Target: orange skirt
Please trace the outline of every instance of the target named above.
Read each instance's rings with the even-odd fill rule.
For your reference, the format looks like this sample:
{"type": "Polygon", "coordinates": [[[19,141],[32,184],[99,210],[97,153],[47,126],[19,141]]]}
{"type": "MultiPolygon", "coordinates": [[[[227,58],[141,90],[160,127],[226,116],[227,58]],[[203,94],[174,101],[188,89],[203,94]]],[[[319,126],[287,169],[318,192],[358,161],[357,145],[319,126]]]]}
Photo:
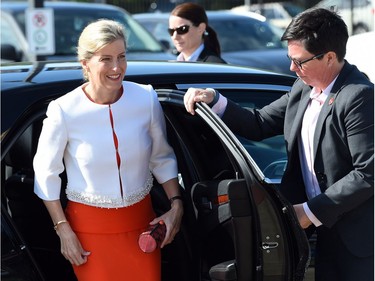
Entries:
{"type": "Polygon", "coordinates": [[[73,266],[75,274],[79,281],[119,281],[123,280],[152,281],[161,281],[161,257],[160,248],[151,253],[145,253],[141,251],[138,245],[138,237],[148,226],[150,221],[155,218],[155,214],[152,208],[151,199],[149,195],[140,202],[128,207],[114,209],[99,208],[69,201],[65,212],[70,224],[80,241],[84,250],[91,252],[86,263],[80,266],[73,266]]]}

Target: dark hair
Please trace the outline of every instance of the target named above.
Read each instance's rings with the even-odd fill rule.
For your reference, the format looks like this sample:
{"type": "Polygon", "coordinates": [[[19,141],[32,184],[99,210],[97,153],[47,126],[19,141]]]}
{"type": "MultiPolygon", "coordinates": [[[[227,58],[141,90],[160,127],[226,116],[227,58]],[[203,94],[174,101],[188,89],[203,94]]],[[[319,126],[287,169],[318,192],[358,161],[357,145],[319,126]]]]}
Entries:
{"type": "Polygon", "coordinates": [[[207,47],[213,51],[220,57],[221,51],[220,45],[216,33],[208,24],[208,18],[204,8],[198,4],[189,2],[187,2],[176,6],[172,11],[171,15],[183,18],[188,20],[192,22],[194,26],[198,26],[202,22],[206,24],[206,31],[203,35],[204,43],[207,47]]]}
{"type": "Polygon", "coordinates": [[[280,40],[298,40],[302,42],[306,50],[315,55],[332,51],[336,53],[338,61],[342,61],[344,59],[346,52],[346,46],[348,39],[348,32],[346,24],[336,12],[322,8],[313,8],[305,11],[294,17],[282,36],[280,40]]]}

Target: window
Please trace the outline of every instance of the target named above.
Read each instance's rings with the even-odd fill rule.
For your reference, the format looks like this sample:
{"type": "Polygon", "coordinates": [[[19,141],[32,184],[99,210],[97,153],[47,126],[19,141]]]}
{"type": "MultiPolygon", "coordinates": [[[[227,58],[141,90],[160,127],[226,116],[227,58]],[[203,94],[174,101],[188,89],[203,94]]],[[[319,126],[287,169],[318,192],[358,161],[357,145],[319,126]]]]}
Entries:
{"type": "MultiPolygon", "coordinates": [[[[279,135],[259,141],[254,141],[238,136],[237,137],[263,172],[265,176],[271,179],[281,179],[286,165],[287,160],[285,144],[283,135],[279,135]]],[[[219,90],[222,94],[243,107],[259,109],[269,104],[283,95],[286,91],[256,90],[234,90],[222,89],[224,90],[219,90]]]]}

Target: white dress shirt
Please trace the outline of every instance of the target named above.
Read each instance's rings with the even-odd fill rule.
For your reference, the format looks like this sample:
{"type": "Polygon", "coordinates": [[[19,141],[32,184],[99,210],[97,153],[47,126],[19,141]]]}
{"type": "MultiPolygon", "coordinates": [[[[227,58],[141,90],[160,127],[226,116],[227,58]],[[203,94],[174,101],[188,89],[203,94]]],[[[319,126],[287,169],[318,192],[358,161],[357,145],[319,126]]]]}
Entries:
{"type": "Polygon", "coordinates": [[[202,43],[192,54],[192,55],[186,58],[185,59],[182,53],[180,53],[177,57],[177,61],[189,61],[194,62],[198,60],[199,56],[203,50],[204,48],[204,44],[202,43]]]}
{"type": "Polygon", "coordinates": [[[320,194],[321,192],[316,176],[314,169],[314,151],[313,142],[316,125],[321,109],[327,97],[328,96],[326,92],[316,92],[314,87],[310,94],[310,101],[305,112],[302,123],[301,134],[298,139],[299,143],[299,150],[301,162],[302,171],[305,184],[307,197],[310,199],[320,194]]]}
{"type": "MultiPolygon", "coordinates": [[[[310,199],[320,194],[321,192],[316,176],[314,169],[314,149],[313,142],[316,125],[321,109],[327,97],[327,93],[323,91],[324,92],[317,92],[315,88],[313,88],[310,94],[310,101],[304,115],[302,123],[301,133],[298,138],[299,146],[299,152],[301,163],[300,161],[307,196],[309,200],[310,199]]],[[[310,210],[306,202],[302,205],[306,214],[316,227],[322,224],[321,223],[310,210]]]]}
{"type": "MultiPolygon", "coordinates": [[[[321,92],[317,92],[315,88],[313,88],[310,94],[310,102],[305,112],[302,123],[301,135],[298,137],[299,147],[299,153],[301,161],[301,166],[307,197],[310,199],[320,194],[321,192],[314,169],[314,147],[313,140],[317,121],[322,108],[330,92],[337,77],[336,77],[326,89],[321,92]]],[[[303,205],[305,213],[315,226],[319,226],[322,224],[310,210],[306,201],[303,205]]]]}

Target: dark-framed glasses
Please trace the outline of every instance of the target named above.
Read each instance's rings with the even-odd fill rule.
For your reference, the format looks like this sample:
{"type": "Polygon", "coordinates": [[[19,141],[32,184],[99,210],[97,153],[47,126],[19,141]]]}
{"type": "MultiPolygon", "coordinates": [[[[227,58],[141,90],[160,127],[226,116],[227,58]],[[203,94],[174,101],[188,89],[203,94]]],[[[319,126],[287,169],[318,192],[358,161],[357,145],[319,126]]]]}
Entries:
{"type": "Polygon", "coordinates": [[[302,61],[298,61],[298,60],[291,58],[288,54],[287,57],[300,69],[302,69],[303,64],[304,64],[312,60],[318,59],[323,57],[326,53],[322,53],[317,55],[316,55],[308,59],[302,61]]]}
{"type": "Polygon", "coordinates": [[[182,35],[188,33],[189,31],[190,26],[188,25],[183,25],[174,29],[172,28],[168,28],[168,34],[169,32],[170,36],[173,36],[174,32],[176,31],[178,35],[182,35]]]}

